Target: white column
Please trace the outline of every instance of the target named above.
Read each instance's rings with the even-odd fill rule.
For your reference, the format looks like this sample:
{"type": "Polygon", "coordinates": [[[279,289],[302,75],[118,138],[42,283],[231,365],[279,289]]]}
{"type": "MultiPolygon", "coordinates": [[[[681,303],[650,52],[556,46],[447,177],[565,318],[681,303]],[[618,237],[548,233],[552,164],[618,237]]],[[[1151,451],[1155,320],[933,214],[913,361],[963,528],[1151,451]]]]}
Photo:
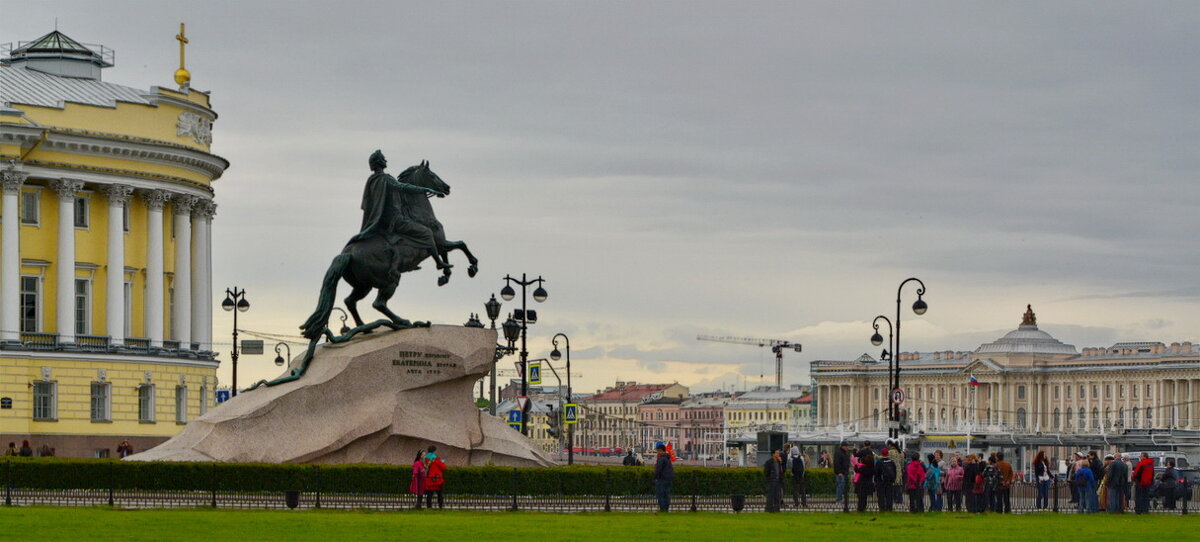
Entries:
{"type": "Polygon", "coordinates": [[[162,210],[165,204],[170,198],[170,194],[163,190],[152,190],[141,193],[148,206],[146,288],[144,317],[146,333],[152,348],[161,348],[163,343],[164,315],[164,258],[162,210]]]}
{"type": "Polygon", "coordinates": [[[114,184],[102,188],[108,200],[107,274],[106,287],[106,310],[107,332],[110,338],[111,344],[118,345],[123,344],[125,339],[124,330],[125,314],[124,291],[124,269],[125,265],[124,230],[125,207],[130,199],[133,188],[126,185],[114,184]]]}
{"type": "Polygon", "coordinates": [[[181,350],[189,350],[192,339],[191,309],[192,293],[192,250],[191,211],[196,200],[196,196],[178,195],[174,197],[175,243],[174,307],[174,339],[179,341],[181,350]]]}
{"type": "Polygon", "coordinates": [[[75,342],[74,312],[75,282],[75,237],[74,214],[75,201],[77,194],[83,187],[83,182],[75,179],[59,179],[52,182],[52,186],[57,194],[59,200],[58,223],[58,242],[56,282],[56,330],[61,344],[71,344],[75,342]]]}
{"type": "Polygon", "coordinates": [[[192,341],[199,343],[200,351],[212,351],[212,305],[211,252],[211,220],[215,212],[215,205],[209,200],[198,200],[193,210],[193,224],[192,297],[191,303],[192,315],[192,341]]]}
{"type": "Polygon", "coordinates": [[[0,173],[0,180],[3,186],[2,221],[0,225],[0,242],[3,246],[0,250],[0,342],[13,343],[20,341],[20,314],[19,310],[20,280],[20,261],[19,240],[20,236],[19,209],[20,190],[28,174],[11,165],[0,173]]]}

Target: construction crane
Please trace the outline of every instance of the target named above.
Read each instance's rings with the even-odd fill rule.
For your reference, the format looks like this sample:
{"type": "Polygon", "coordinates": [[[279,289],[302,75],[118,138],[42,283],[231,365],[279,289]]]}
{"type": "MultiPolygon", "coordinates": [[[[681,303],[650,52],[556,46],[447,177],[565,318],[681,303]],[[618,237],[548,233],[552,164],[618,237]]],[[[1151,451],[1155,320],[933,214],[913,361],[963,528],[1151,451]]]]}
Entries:
{"type": "Polygon", "coordinates": [[[786,349],[792,349],[796,352],[801,352],[802,348],[801,344],[789,341],[776,339],[766,339],[723,336],[698,335],[696,339],[704,341],[718,342],[734,344],[755,345],[761,347],[770,346],[776,358],[776,373],[775,384],[778,389],[783,389],[782,378],[782,369],[783,351],[786,349]]]}

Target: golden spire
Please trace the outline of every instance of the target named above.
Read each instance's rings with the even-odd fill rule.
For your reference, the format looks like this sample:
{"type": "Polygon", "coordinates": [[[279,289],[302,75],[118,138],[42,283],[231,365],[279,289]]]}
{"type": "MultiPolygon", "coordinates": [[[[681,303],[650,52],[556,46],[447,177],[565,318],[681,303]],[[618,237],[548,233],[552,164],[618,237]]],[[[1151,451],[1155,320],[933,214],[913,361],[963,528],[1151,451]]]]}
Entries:
{"type": "Polygon", "coordinates": [[[180,68],[174,73],[174,78],[177,84],[182,88],[188,87],[190,82],[190,74],[185,67],[185,45],[190,42],[185,35],[185,24],[180,22],[180,33],[175,37],[180,43],[180,68]]]}

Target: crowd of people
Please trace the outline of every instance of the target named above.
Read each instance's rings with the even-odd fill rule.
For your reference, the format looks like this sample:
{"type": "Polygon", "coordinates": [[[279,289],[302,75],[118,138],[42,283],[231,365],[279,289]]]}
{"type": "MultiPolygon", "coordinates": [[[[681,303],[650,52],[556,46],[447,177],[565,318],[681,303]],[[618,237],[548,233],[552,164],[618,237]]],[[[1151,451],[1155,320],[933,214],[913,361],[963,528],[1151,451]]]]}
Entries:
{"type": "Polygon", "coordinates": [[[1081,513],[1099,512],[1120,513],[1129,509],[1131,499],[1135,513],[1142,514],[1149,512],[1152,497],[1162,497],[1164,509],[1175,510],[1177,499],[1187,495],[1187,483],[1181,479],[1173,460],[1167,459],[1161,473],[1156,473],[1154,462],[1146,452],[1142,452],[1135,463],[1129,458],[1119,454],[1107,454],[1102,461],[1096,451],[1076,452],[1069,466],[1066,480],[1071,491],[1070,503],[1076,505],[1081,513]]]}
{"type": "MultiPolygon", "coordinates": [[[[940,449],[922,458],[917,452],[902,453],[898,442],[889,439],[882,447],[874,448],[869,441],[856,448],[849,443],[842,443],[831,456],[822,453],[820,464],[832,467],[835,478],[835,502],[849,507],[852,492],[857,498],[856,510],[865,511],[871,498],[877,499],[879,511],[891,511],[907,497],[909,512],[939,511],[1012,513],[1012,488],[1017,475],[1002,451],[988,455],[955,453],[948,459],[940,449]]],[[[1156,473],[1153,459],[1145,452],[1134,462],[1120,454],[1106,456],[1102,463],[1096,451],[1076,453],[1065,479],[1072,495],[1070,503],[1086,514],[1103,510],[1117,514],[1129,508],[1132,494],[1133,510],[1140,514],[1149,512],[1152,496],[1162,498],[1164,509],[1175,509],[1177,497],[1187,489],[1170,459],[1161,473],[1156,473]]],[[[1036,489],[1035,510],[1047,510],[1051,507],[1049,493],[1054,473],[1044,452],[1039,451],[1033,460],[1031,481],[1036,489]]],[[[778,475],[767,472],[768,512],[779,499],[772,494],[778,475]]]]}
{"type": "Polygon", "coordinates": [[[43,444],[41,448],[35,452],[28,440],[23,440],[21,448],[17,448],[15,442],[9,442],[4,455],[10,457],[32,457],[36,456],[43,457],[53,457],[55,454],[55,449],[47,444],[43,444]]]}
{"type": "Polygon", "coordinates": [[[426,508],[433,508],[433,499],[436,494],[438,509],[444,508],[444,498],[443,489],[445,481],[446,464],[436,453],[438,447],[431,445],[424,450],[418,450],[412,464],[412,469],[409,492],[416,495],[414,508],[420,509],[424,498],[426,508]]]}

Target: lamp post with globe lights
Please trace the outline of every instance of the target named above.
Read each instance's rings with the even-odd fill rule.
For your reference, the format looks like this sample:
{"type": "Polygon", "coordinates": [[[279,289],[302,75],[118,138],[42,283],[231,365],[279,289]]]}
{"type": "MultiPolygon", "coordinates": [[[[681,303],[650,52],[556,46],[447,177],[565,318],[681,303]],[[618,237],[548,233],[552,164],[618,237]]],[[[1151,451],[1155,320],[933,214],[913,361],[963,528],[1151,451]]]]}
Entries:
{"type": "MultiPolygon", "coordinates": [[[[892,351],[893,343],[893,327],[890,319],[883,315],[878,315],[871,324],[876,331],[871,337],[870,342],[875,346],[879,346],[883,344],[883,338],[879,332],[879,321],[881,320],[887,323],[889,332],[888,334],[887,345],[881,352],[880,359],[888,361],[888,371],[889,389],[891,383],[894,370],[893,363],[894,356],[892,351]]],[[[887,420],[894,423],[889,423],[889,437],[895,439],[898,434],[898,429],[894,427],[898,405],[893,403],[890,392],[884,399],[887,404],[887,420]]]]}
{"type": "MultiPolygon", "coordinates": [[[[557,361],[562,358],[562,354],[558,348],[558,338],[561,336],[565,343],[564,348],[566,352],[566,364],[567,382],[566,403],[573,403],[571,379],[570,348],[569,337],[563,333],[559,332],[551,339],[554,347],[550,354],[551,359],[557,361]]],[[[573,440],[574,426],[577,424],[568,424],[567,432],[568,442],[568,465],[573,465],[573,440]]]]}
{"type": "MultiPolygon", "coordinates": [[[[540,275],[535,279],[528,279],[526,275],[522,274],[519,280],[508,275],[504,277],[506,284],[499,294],[506,302],[514,299],[516,292],[512,286],[513,282],[521,287],[521,296],[522,306],[515,319],[509,319],[518,325],[521,343],[520,356],[522,378],[521,397],[528,397],[528,378],[526,364],[528,360],[527,341],[527,324],[536,322],[536,312],[527,309],[527,287],[537,284],[537,288],[532,293],[534,300],[540,303],[547,299],[548,293],[541,284],[545,281],[540,275]]],[[[528,401],[522,410],[521,423],[521,431],[522,435],[528,435],[527,419],[528,401]]],[[[508,322],[505,322],[505,335],[510,341],[510,345],[515,342],[509,334],[508,322]]]]}
{"type": "Polygon", "coordinates": [[[233,342],[231,354],[232,366],[232,388],[231,392],[232,396],[236,396],[238,391],[237,382],[238,342],[238,313],[246,311],[251,307],[245,296],[245,290],[235,287],[226,290],[227,296],[221,304],[223,310],[233,313],[233,333],[232,331],[233,342]]]}
{"type": "MultiPolygon", "coordinates": [[[[900,357],[901,339],[901,297],[904,286],[910,282],[916,282],[918,286],[916,291],[918,298],[912,305],[913,313],[919,316],[925,314],[929,308],[923,298],[926,288],[923,281],[915,277],[911,277],[901,282],[897,290],[895,322],[889,322],[889,329],[894,324],[894,342],[889,332],[889,343],[891,347],[889,370],[890,368],[889,399],[893,404],[890,410],[891,421],[893,426],[899,421],[900,406],[891,399],[893,394],[900,388],[901,361],[900,357]]],[[[878,319],[888,320],[880,315],[873,324],[877,332],[871,337],[871,343],[877,346],[882,344],[882,337],[878,332],[878,319]]],[[[889,435],[895,438],[899,436],[899,428],[889,428],[889,435]]]]}

